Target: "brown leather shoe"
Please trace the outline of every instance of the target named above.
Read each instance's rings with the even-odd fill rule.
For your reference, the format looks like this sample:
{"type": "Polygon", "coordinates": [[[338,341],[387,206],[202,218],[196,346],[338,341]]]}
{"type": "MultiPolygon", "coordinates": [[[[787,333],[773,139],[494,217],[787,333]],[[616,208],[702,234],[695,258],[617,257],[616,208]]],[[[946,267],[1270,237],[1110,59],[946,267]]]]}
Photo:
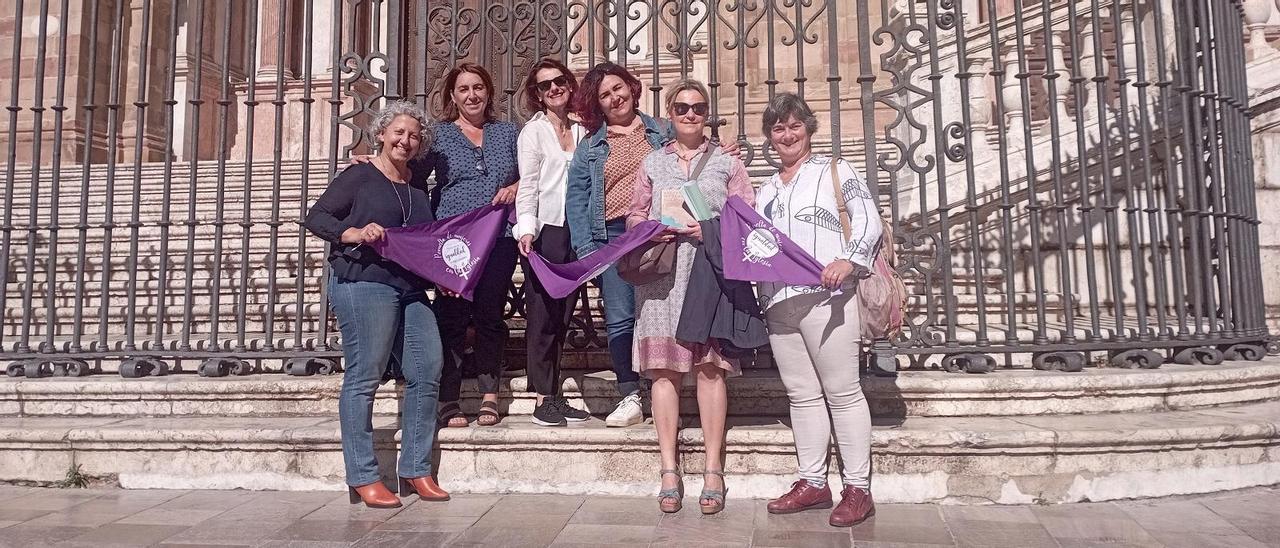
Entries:
{"type": "Polygon", "coordinates": [[[349,497],[352,504],[362,502],[367,506],[373,508],[394,508],[402,506],[400,499],[383,485],[380,481],[362,486],[349,487],[349,497]]]}
{"type": "Polygon", "coordinates": [[[875,508],[871,494],[868,490],[846,485],[841,494],[842,500],[833,511],[829,521],[830,525],[838,527],[848,527],[856,525],[875,515],[875,508]]]}
{"type": "Polygon", "coordinates": [[[401,496],[406,496],[412,493],[416,493],[423,501],[446,501],[450,500],[450,495],[439,486],[431,476],[425,476],[416,478],[399,478],[399,488],[401,496]]]}
{"type": "Polygon", "coordinates": [[[782,496],[768,503],[767,508],[768,512],[774,514],[788,514],[811,509],[820,509],[831,508],[833,503],[831,491],[827,486],[817,487],[805,480],[801,479],[793,483],[790,491],[782,496]]]}

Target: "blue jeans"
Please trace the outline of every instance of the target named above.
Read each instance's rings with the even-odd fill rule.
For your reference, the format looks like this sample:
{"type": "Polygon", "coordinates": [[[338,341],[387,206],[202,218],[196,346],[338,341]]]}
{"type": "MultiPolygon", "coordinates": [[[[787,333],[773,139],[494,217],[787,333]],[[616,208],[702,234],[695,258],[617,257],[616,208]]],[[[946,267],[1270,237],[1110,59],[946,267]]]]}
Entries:
{"type": "Polygon", "coordinates": [[[430,458],[436,435],[437,404],[443,360],[443,354],[435,315],[422,291],[407,291],[377,282],[345,282],[331,278],[329,282],[330,301],[342,335],[345,372],[339,402],[341,436],[347,483],[353,487],[379,482],[380,476],[375,455],[372,423],[374,395],[391,361],[398,365],[405,378],[401,424],[402,436],[398,472],[401,477],[412,478],[427,476],[432,472],[430,458]]]}
{"type": "MultiPolygon", "coordinates": [[[[609,352],[613,368],[616,375],[618,392],[624,397],[640,390],[640,376],[632,367],[632,349],[635,318],[635,303],[634,288],[620,277],[615,266],[611,266],[601,274],[602,292],[609,352]]],[[[607,233],[610,240],[619,236],[626,230],[625,219],[609,221],[606,225],[607,233]]]]}

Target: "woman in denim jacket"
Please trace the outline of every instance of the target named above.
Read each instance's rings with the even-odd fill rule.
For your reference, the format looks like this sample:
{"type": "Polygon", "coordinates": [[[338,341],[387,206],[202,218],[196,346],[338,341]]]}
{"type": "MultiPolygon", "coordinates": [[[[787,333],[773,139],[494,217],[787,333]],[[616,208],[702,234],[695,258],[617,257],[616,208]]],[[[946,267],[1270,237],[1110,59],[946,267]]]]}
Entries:
{"type": "MultiPolygon", "coordinates": [[[[579,259],[626,231],[626,218],[631,202],[636,172],[645,157],[671,140],[671,124],[666,120],[651,117],[638,110],[642,83],[624,67],[609,61],[593,67],[585,76],[573,96],[573,109],[590,135],[576,150],[569,168],[566,195],[566,215],[572,247],[579,259]]],[[[606,420],[606,426],[623,427],[642,422],[639,373],[632,368],[632,347],[635,311],[635,299],[633,287],[619,277],[616,267],[611,266],[601,276],[609,352],[619,393],[623,398],[606,420]]],[[[738,142],[722,143],[723,152],[733,156],[740,155],[738,142]]]]}
{"type": "MultiPolygon", "coordinates": [[[[573,106],[590,136],[577,148],[569,168],[566,195],[566,213],[572,247],[580,259],[626,231],[626,217],[631,200],[635,173],[644,157],[665,143],[669,136],[670,124],[637,111],[643,85],[622,66],[607,62],[595,66],[585,75],[574,96],[573,106]]],[[[606,420],[607,426],[624,427],[642,422],[639,374],[632,368],[632,343],[635,302],[633,288],[619,277],[616,267],[611,266],[601,276],[608,346],[619,393],[623,398],[606,420]]]]}

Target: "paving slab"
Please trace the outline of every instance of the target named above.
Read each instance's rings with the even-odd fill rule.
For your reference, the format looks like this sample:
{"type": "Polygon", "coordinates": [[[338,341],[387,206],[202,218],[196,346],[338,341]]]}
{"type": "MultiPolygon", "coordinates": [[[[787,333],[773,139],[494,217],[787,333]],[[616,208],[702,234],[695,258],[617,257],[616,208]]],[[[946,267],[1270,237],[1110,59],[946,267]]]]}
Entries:
{"type": "Polygon", "coordinates": [[[24,498],[48,509],[22,511],[1,502],[0,547],[37,546],[236,546],[307,548],[437,546],[637,547],[642,546],[733,547],[894,548],[983,547],[1056,548],[1102,546],[1233,547],[1280,546],[1280,485],[1205,495],[1084,504],[954,506],[927,504],[880,504],[874,517],[853,528],[830,527],[828,509],[785,515],[769,515],[764,499],[733,499],[722,513],[705,517],[691,501],[680,513],[661,514],[652,496],[458,495],[448,502],[428,503],[407,496],[401,509],[370,509],[330,492],[61,490],[38,488],[24,490],[24,498]]]}

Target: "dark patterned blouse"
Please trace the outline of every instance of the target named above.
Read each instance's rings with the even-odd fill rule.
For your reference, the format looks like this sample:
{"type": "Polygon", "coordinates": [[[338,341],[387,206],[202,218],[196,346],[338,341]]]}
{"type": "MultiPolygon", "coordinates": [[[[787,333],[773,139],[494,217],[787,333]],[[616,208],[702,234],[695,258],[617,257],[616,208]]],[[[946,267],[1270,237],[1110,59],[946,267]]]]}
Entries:
{"type": "MultiPolygon", "coordinates": [[[[434,141],[430,150],[419,160],[411,164],[415,180],[423,183],[434,173],[436,183],[430,195],[436,216],[440,219],[457,215],[488,205],[501,187],[514,184],[518,181],[517,146],[518,127],[514,123],[503,121],[491,121],[484,125],[482,147],[475,147],[455,122],[440,122],[436,124],[434,141]]],[[[508,227],[503,235],[510,235],[508,227]]]]}

